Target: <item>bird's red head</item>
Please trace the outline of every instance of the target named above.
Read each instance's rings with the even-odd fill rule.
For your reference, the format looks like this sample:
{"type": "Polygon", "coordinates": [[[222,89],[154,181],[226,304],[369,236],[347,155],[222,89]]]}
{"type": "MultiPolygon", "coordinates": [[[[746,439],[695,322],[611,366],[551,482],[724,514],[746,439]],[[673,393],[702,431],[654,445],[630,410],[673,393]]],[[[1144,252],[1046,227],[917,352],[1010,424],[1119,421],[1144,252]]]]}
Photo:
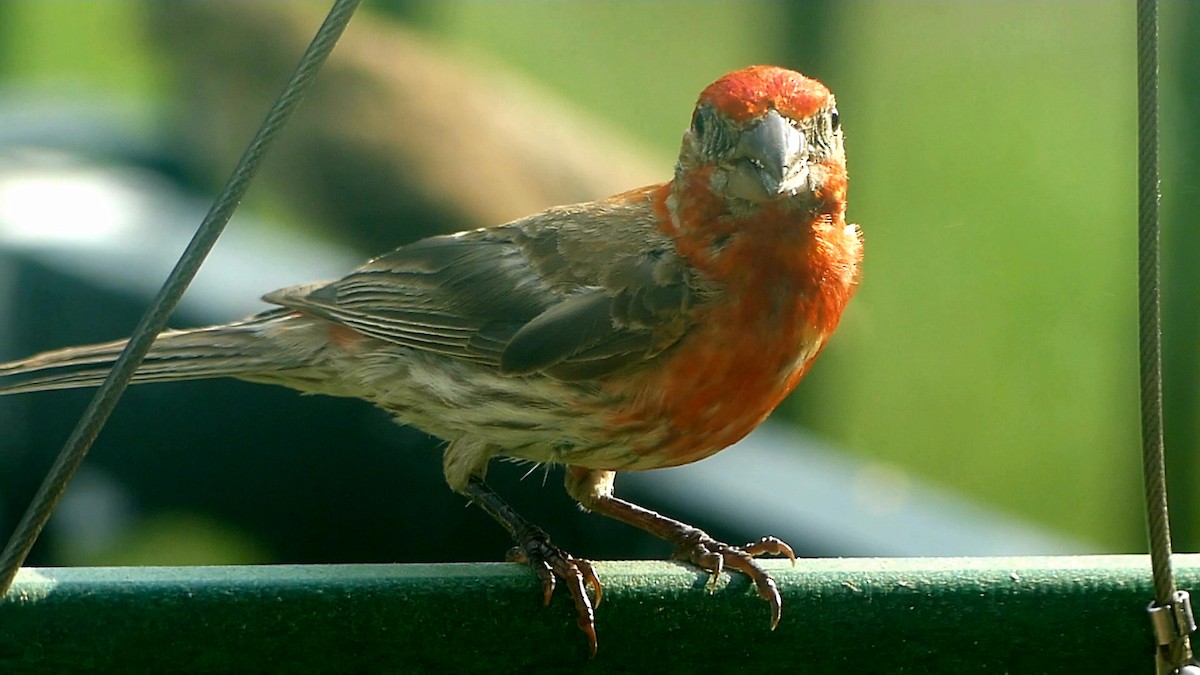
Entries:
{"type": "Polygon", "coordinates": [[[832,95],[822,83],[785,68],[761,65],[748,67],[727,74],[710,85],[700,94],[698,105],[708,105],[731,120],[742,122],[760,117],[770,110],[775,110],[784,116],[797,121],[817,114],[831,103],[832,95]]]}
{"type": "Polygon", "coordinates": [[[677,206],[683,207],[685,202],[714,214],[751,215],[766,205],[787,211],[834,208],[844,192],[845,160],[840,123],[833,95],[822,83],[790,70],[772,66],[751,66],[725,75],[707,87],[700,96],[681,150],[674,188],[677,206]]]}

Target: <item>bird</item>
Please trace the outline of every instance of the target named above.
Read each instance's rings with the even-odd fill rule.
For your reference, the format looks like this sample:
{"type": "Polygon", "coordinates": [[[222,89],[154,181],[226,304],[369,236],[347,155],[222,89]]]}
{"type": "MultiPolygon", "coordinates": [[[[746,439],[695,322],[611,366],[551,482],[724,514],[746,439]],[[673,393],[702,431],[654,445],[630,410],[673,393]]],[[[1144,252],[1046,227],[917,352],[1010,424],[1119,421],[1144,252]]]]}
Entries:
{"type": "MultiPolygon", "coordinates": [[[[546,605],[558,584],[566,585],[592,657],[596,654],[595,610],[603,588],[590,562],[554,546],[547,533],[510,507],[485,481],[489,462],[496,457],[564,467],[566,492],[586,510],[633,525],[673,544],[676,556],[718,577],[724,569],[746,574],[769,606],[771,630],[782,617],[778,585],[755,558],[766,554],[796,558],[790,546],[771,535],[740,547],[718,541],[703,531],[615,496],[616,473],[666,468],[695,462],[722,450],[752,431],[798,385],[830,338],[861,279],[862,230],[846,221],[847,177],[843,132],[834,96],[821,82],[784,67],[761,65],[737,69],[712,82],[699,94],[671,179],[595,201],[555,207],[503,224],[426,238],[374,258],[340,279],[294,285],[262,296],[274,307],[230,324],[161,332],[131,381],[141,383],[226,377],[285,386],[303,392],[364,399],[405,423],[444,440],[443,471],[448,486],[494,518],[514,539],[506,559],[528,565],[539,578],[546,605]]],[[[118,341],[55,350],[0,365],[0,395],[100,385],[126,341],[118,341]]]]}

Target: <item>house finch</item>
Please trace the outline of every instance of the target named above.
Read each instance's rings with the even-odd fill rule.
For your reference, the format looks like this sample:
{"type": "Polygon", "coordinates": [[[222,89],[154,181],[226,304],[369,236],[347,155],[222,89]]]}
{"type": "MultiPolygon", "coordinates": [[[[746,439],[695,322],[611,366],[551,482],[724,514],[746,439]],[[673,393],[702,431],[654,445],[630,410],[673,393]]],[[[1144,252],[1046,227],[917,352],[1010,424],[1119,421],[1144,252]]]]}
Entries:
{"type": "MultiPolygon", "coordinates": [[[[506,527],[516,544],[509,558],[529,564],[541,580],[547,603],[558,580],[567,584],[593,655],[596,648],[593,607],[601,587],[589,563],[554,547],[546,534],[514,511],[484,481],[488,462],[495,456],[566,465],[566,489],[584,508],[637,526],[676,545],[676,556],[717,575],[726,567],[748,575],[771,608],[771,628],[780,620],[780,596],[772,578],[753,558],[762,554],[795,555],[787,545],[771,536],[739,548],[716,541],[704,532],[620,499],[613,494],[615,472],[676,466],[708,457],[747,435],[797,385],[834,330],[858,280],[862,246],[859,229],[845,222],[847,180],[842,135],[833,96],[821,83],[780,67],[754,66],[724,76],[701,92],[672,180],[587,203],[558,207],[503,225],[424,239],[372,260],[340,280],[288,287],[263,296],[278,307],[232,324],[162,333],[133,381],[146,382],[229,376],[373,402],[404,422],[448,441],[443,467],[447,483],[506,527]]],[[[0,394],[98,385],[124,342],[57,350],[0,366],[0,394]]]]}

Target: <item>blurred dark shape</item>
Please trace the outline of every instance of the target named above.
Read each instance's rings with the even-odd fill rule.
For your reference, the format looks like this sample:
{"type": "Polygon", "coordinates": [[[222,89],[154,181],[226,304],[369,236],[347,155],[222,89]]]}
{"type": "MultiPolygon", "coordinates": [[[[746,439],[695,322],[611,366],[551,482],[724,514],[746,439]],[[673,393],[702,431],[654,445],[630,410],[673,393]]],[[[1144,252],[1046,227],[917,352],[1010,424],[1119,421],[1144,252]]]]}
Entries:
{"type": "Polygon", "coordinates": [[[1200,423],[1196,420],[1200,405],[1200,283],[1200,227],[1196,227],[1200,206],[1200,156],[1187,150],[1200,147],[1200,73],[1195,66],[1200,60],[1200,3],[1176,3],[1169,15],[1181,21],[1179,48],[1175,53],[1163,50],[1161,90],[1165,97],[1177,97],[1173,106],[1168,100],[1162,109],[1164,151],[1162,217],[1162,292],[1164,437],[1176,550],[1200,551],[1200,499],[1194,486],[1200,485],[1200,461],[1196,452],[1200,445],[1200,423]]]}
{"type": "MultiPolygon", "coordinates": [[[[555,205],[590,200],[670,178],[672,166],[651,164],[633,143],[597,119],[562,103],[513,72],[459,63],[446,49],[386,18],[366,11],[356,16],[304,103],[282,135],[259,177],[260,186],[286,199],[293,211],[372,255],[427,235],[502,223],[555,205]]],[[[321,19],[320,7],[309,3],[188,2],[150,3],[150,34],[161,47],[161,56],[175,71],[181,119],[180,134],[187,139],[188,153],[202,162],[213,186],[226,176],[321,19]]]]}
{"type": "Polygon", "coordinates": [[[840,9],[837,4],[824,0],[792,0],[778,4],[787,35],[802,37],[780,41],[782,51],[780,65],[789,67],[821,81],[835,91],[839,90],[837,84],[839,68],[842,64],[839,55],[838,45],[832,42],[839,34],[834,28],[833,21],[840,9]]]}

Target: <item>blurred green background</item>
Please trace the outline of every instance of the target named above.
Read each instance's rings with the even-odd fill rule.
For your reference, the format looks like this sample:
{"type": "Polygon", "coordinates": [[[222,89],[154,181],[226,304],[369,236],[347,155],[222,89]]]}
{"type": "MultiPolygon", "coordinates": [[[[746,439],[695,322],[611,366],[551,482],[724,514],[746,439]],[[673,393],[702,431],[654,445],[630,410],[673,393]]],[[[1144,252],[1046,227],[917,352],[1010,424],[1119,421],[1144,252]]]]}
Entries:
{"type": "MultiPolygon", "coordinates": [[[[665,181],[697,92],[720,74],[754,62],[783,64],[823,80],[837,94],[851,168],[850,218],[863,226],[867,243],[863,284],[834,340],[811,375],[775,415],[810,429],[847,452],[893,464],[994,507],[1088,542],[1098,553],[1143,551],[1137,392],[1134,2],[1020,2],[368,2],[344,38],[353,42],[357,23],[403,22],[463,63],[509,67],[618,127],[641,144],[665,181]]],[[[1197,351],[1196,329],[1197,241],[1193,219],[1200,201],[1197,130],[1200,83],[1200,4],[1170,1],[1163,6],[1162,68],[1168,436],[1178,550],[1200,549],[1200,499],[1195,490],[1197,351]]],[[[27,87],[79,88],[123,102],[151,119],[173,114],[172,100],[181,85],[161,42],[147,34],[147,4],[136,2],[9,2],[0,5],[0,83],[11,98],[27,87]]],[[[263,185],[254,189],[244,208],[261,209],[303,227],[322,229],[309,212],[289,209],[289,198],[263,185]]],[[[353,242],[352,222],[325,229],[353,242]]],[[[258,112],[278,89],[245,104],[258,112]]],[[[395,244],[411,238],[398,223],[395,244]]]]}

